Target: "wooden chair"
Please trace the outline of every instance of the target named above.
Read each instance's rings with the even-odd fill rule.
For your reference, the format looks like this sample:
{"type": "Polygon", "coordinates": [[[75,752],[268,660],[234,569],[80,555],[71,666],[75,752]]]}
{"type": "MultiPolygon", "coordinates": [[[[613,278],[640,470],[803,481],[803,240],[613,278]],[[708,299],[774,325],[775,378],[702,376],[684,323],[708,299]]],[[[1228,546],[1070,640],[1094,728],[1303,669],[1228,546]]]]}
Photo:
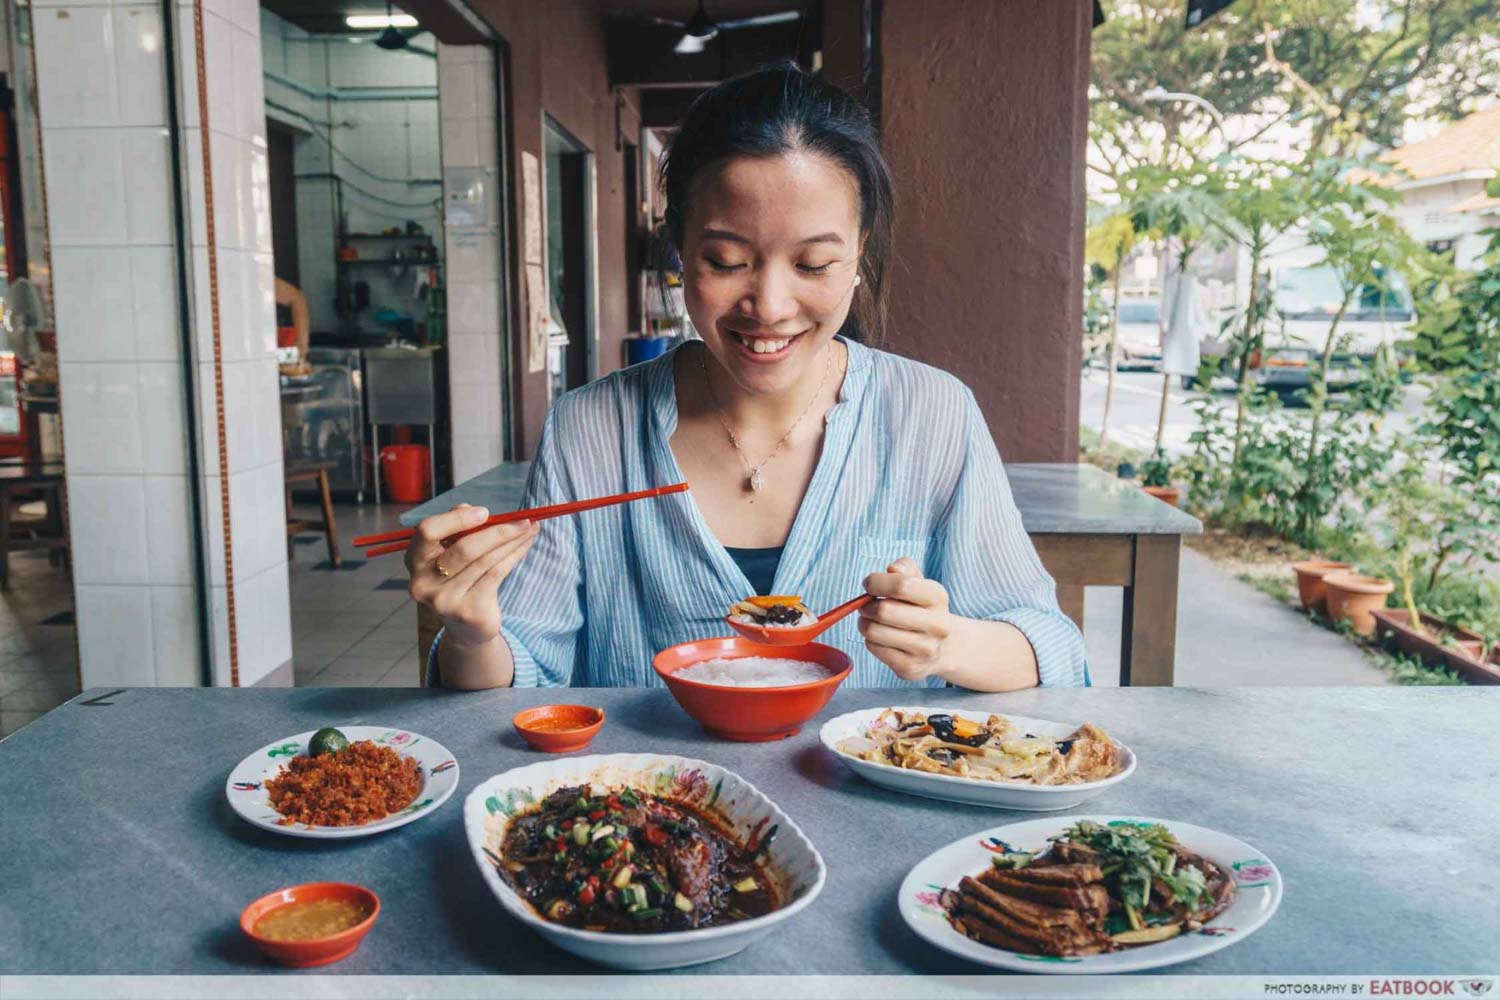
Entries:
{"type": "Polygon", "coordinates": [[[0,462],[0,590],[9,589],[9,552],[33,549],[48,549],[50,554],[60,554],[64,566],[68,566],[69,544],[66,508],[63,496],[65,487],[62,464],[57,463],[0,462]],[[16,516],[12,508],[17,502],[38,498],[46,502],[46,513],[40,520],[16,516]]]}
{"type": "Polygon", "coordinates": [[[331,498],[328,471],[332,466],[333,462],[302,462],[284,466],[284,477],[286,498],[288,550],[290,555],[293,535],[309,532],[320,532],[325,534],[330,564],[335,568],[341,566],[335,518],[331,498]],[[312,521],[297,519],[292,516],[292,504],[291,493],[293,485],[317,482],[320,491],[323,521],[312,521]]]}

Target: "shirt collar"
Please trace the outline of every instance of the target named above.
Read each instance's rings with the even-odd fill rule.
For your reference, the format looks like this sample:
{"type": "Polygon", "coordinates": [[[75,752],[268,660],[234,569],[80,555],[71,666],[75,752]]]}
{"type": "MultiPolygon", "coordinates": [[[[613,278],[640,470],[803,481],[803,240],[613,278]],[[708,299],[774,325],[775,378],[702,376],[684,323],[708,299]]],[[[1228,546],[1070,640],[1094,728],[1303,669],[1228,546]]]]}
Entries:
{"type": "MultiPolygon", "coordinates": [[[[685,341],[649,364],[655,367],[647,375],[650,409],[663,441],[668,440],[675,431],[678,419],[675,385],[676,354],[693,342],[685,341]]],[[[848,365],[838,398],[838,404],[857,403],[862,397],[871,373],[873,352],[870,348],[839,335],[848,352],[848,365]]]]}

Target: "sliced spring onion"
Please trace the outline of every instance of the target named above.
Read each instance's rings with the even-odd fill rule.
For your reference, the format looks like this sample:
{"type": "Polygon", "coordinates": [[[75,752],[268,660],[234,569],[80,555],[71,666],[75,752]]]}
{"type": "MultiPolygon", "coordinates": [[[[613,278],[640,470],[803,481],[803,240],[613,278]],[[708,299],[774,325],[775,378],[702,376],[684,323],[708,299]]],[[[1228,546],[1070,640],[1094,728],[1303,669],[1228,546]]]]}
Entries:
{"type": "Polygon", "coordinates": [[[753,892],[759,888],[758,882],[752,877],[748,877],[734,884],[733,887],[736,892],[745,893],[753,892]]]}
{"type": "Polygon", "coordinates": [[[585,822],[581,822],[576,824],[571,832],[574,843],[581,846],[589,842],[589,836],[591,828],[589,823],[585,822]]]}
{"type": "Polygon", "coordinates": [[[614,833],[615,828],[612,824],[605,823],[593,828],[590,836],[590,840],[596,842],[614,833]]]}
{"type": "Polygon", "coordinates": [[[629,915],[633,919],[637,921],[645,921],[659,916],[661,912],[660,908],[646,908],[632,911],[629,915]]]}
{"type": "Polygon", "coordinates": [[[634,872],[633,866],[629,865],[625,865],[620,867],[612,880],[612,885],[618,889],[623,889],[629,884],[634,872]]]}
{"type": "Polygon", "coordinates": [[[681,893],[679,892],[675,894],[673,901],[675,907],[682,912],[689,913],[694,910],[694,903],[681,893]]]}
{"type": "Polygon", "coordinates": [[[547,908],[546,912],[549,918],[554,920],[559,919],[567,913],[568,909],[568,905],[566,901],[562,899],[556,899],[547,908]]]}

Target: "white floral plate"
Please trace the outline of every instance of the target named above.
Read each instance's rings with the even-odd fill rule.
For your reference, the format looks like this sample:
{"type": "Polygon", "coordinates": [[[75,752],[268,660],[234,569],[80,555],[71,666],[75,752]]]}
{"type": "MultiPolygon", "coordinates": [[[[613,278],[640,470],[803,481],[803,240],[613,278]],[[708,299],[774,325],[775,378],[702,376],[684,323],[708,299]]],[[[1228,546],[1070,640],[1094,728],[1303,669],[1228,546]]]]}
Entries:
{"type": "Polygon", "coordinates": [[[488,779],[468,794],[464,807],[464,825],[472,853],[484,880],[506,910],[558,947],[598,964],[635,971],[666,969],[712,961],[737,953],[813,903],[827,879],[824,861],[800,828],[756,787],[728,769],[696,759],[657,754],[616,754],[560,758],[513,769],[488,779]],[[503,837],[511,818],[561,788],[586,783],[609,789],[628,787],[680,800],[721,818],[742,844],[752,835],[777,829],[767,849],[766,863],[785,904],[770,913],[729,924],[691,930],[644,934],[620,934],[573,929],[545,919],[497,873],[503,837]]]}
{"type": "Polygon", "coordinates": [[[291,758],[304,752],[315,731],[304,732],[269,744],[253,753],[237,765],[226,782],[226,796],[232,808],[245,820],[263,829],[294,836],[323,839],[341,839],[367,836],[405,825],[434,811],[453,794],[459,783],[459,769],[453,754],[435,741],[417,734],[387,727],[350,725],[337,727],[351,741],[368,740],[387,746],[417,761],[422,767],[423,786],[411,805],[380,820],[358,826],[310,826],[302,824],[281,825],[283,818],[271,805],[264,784],[269,779],[277,775],[291,758]]]}
{"type": "MultiPolygon", "coordinates": [[[[1116,774],[1098,781],[1074,784],[1042,786],[1016,782],[991,781],[911,770],[864,760],[838,750],[838,743],[847,738],[867,735],[871,726],[888,707],[852,711],[829,720],[820,730],[820,741],[845,764],[870,782],[899,791],[931,798],[1022,811],[1052,811],[1072,808],[1125,780],[1136,770],[1136,756],[1129,747],[1113,739],[1120,754],[1122,766],[1116,774]]],[[[1062,723],[1002,713],[1026,733],[1056,739],[1065,738],[1078,728],[1077,724],[1062,723]]],[[[968,709],[951,709],[932,706],[892,707],[899,712],[944,713],[974,718],[990,714],[968,709]]]]}
{"type": "Polygon", "coordinates": [[[1259,850],[1233,837],[1188,823],[1135,817],[1069,815],[1035,819],[986,830],[943,847],[916,865],[901,884],[897,902],[904,921],[924,940],[948,952],[985,965],[1016,971],[1058,974],[1116,974],[1155,968],[1197,959],[1243,940],[1269,920],[1282,900],[1282,882],[1278,870],[1259,850]],[[939,904],[939,893],[946,888],[956,888],[961,878],[987,870],[994,855],[1019,851],[1040,852],[1049,840],[1085,818],[1103,824],[1162,824],[1185,846],[1234,874],[1238,891],[1235,902],[1200,930],[1162,942],[1104,954],[1062,958],[1022,954],[979,943],[954,929],[939,904]]]}

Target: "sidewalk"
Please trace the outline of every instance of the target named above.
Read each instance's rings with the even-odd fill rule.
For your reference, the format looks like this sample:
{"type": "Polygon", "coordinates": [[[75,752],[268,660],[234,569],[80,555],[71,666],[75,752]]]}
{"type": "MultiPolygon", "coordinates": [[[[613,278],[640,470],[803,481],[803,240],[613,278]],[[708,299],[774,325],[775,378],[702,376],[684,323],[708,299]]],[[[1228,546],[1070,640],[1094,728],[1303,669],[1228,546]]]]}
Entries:
{"type": "MultiPolygon", "coordinates": [[[[1184,546],[1180,567],[1175,686],[1290,685],[1379,685],[1387,683],[1385,675],[1368,661],[1354,644],[1307,621],[1304,617],[1218,568],[1210,559],[1184,546]]],[[[1118,685],[1122,589],[1090,586],[1086,591],[1085,637],[1091,677],[1096,686],[1118,685]]]]}

